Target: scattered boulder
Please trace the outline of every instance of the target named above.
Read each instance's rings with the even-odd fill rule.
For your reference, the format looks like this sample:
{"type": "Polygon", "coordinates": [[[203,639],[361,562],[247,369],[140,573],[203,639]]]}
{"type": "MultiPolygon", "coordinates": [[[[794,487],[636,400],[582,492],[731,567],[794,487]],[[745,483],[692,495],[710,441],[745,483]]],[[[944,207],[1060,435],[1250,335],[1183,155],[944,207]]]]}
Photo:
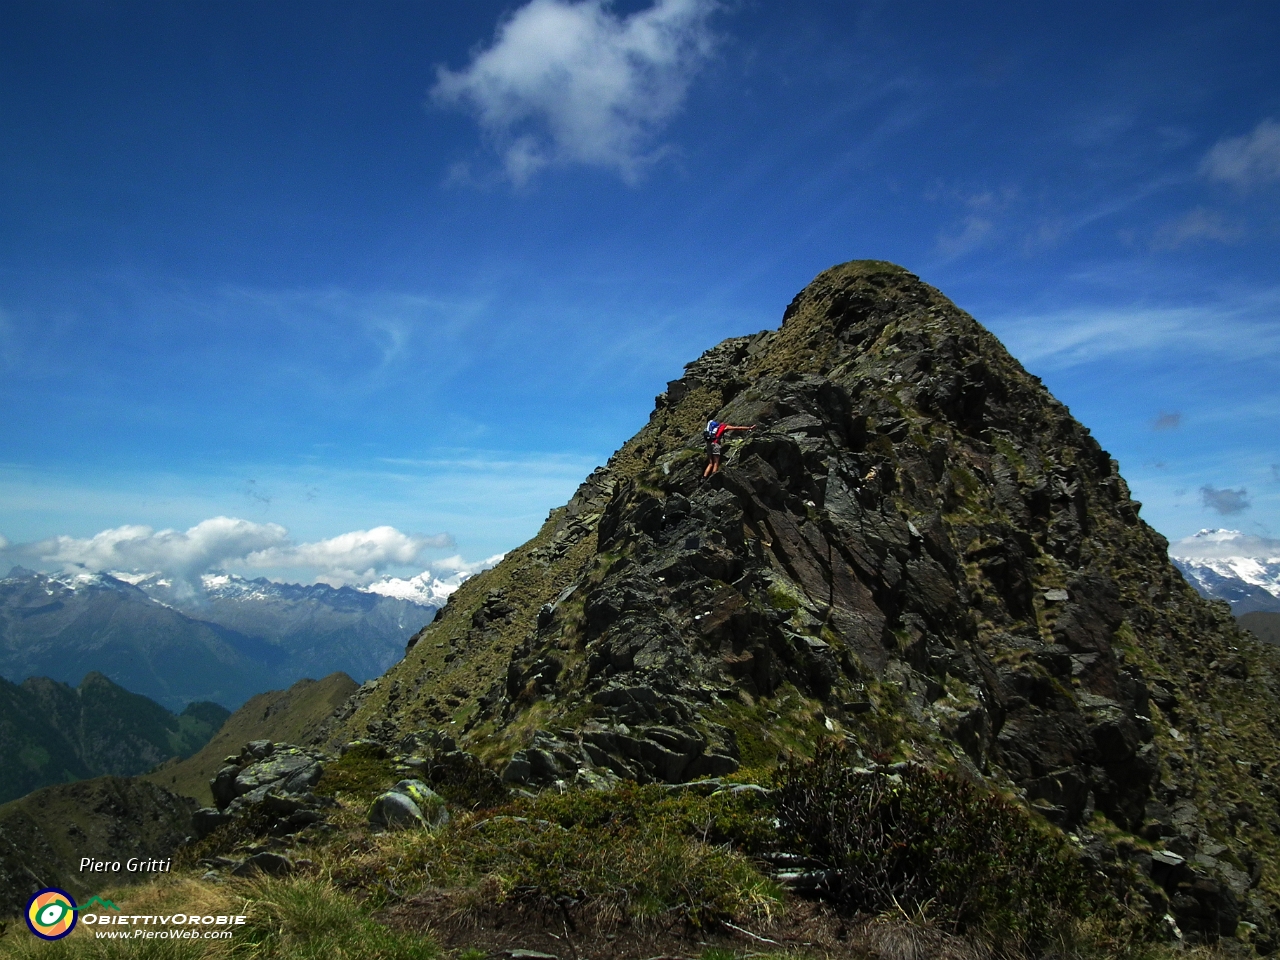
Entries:
{"type": "Polygon", "coordinates": [[[232,870],[232,875],[239,877],[250,877],[260,873],[264,873],[271,876],[284,876],[294,872],[295,864],[288,857],[267,851],[262,851],[250,856],[232,870]]]}
{"type": "Polygon", "coordinates": [[[220,769],[209,784],[218,810],[235,813],[248,806],[259,803],[269,794],[291,796],[305,795],[317,784],[323,772],[321,756],[291,744],[275,744],[268,741],[253,741],[245,745],[236,761],[220,769]]]}
{"type": "Polygon", "coordinates": [[[192,830],[196,840],[202,840],[211,834],[220,827],[232,822],[233,817],[229,814],[214,808],[199,808],[192,816],[192,830]]]}
{"type": "Polygon", "coordinates": [[[288,744],[278,746],[271,754],[240,770],[234,780],[234,790],[236,797],[229,806],[238,804],[242,806],[259,802],[270,793],[293,795],[306,794],[319,780],[324,769],[318,760],[297,747],[288,744]]]}
{"type": "Polygon", "coordinates": [[[369,810],[368,819],[371,826],[383,830],[396,830],[418,828],[434,831],[446,824],[450,819],[444,800],[424,783],[418,780],[403,780],[375,799],[369,810]]]}
{"type": "Polygon", "coordinates": [[[291,744],[260,740],[247,743],[237,757],[229,758],[232,762],[218,771],[209,784],[217,807],[199,809],[192,817],[192,830],[196,839],[203,839],[221,827],[251,812],[266,824],[265,831],[274,836],[287,836],[326,820],[325,808],[333,806],[332,799],[315,796],[311,791],[323,773],[323,756],[291,744]]]}
{"type": "Polygon", "coordinates": [[[376,798],[370,808],[368,818],[370,825],[380,830],[397,830],[415,828],[426,828],[427,824],[423,813],[412,798],[397,792],[388,791],[376,798]]]}

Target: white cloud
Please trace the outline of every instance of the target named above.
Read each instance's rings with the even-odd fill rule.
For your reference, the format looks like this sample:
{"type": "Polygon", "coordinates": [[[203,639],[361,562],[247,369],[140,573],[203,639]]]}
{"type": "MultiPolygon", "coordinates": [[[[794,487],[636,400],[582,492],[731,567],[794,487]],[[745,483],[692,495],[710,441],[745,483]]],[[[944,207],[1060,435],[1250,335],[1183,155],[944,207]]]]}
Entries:
{"type": "Polygon", "coordinates": [[[1195,534],[1172,543],[1169,548],[1169,555],[1182,559],[1220,559],[1242,557],[1260,559],[1280,558],[1280,540],[1224,529],[1203,529],[1195,534]]]}
{"type": "Polygon", "coordinates": [[[201,573],[252,553],[289,542],[287,531],[276,523],[261,524],[234,518],[216,517],[202,522],[184,532],[171,529],[156,531],[149,526],[129,525],[107,530],[85,539],[60,536],[20,547],[22,553],[43,563],[60,565],[67,570],[162,572],[188,583],[194,583],[201,573]]]}
{"type": "Polygon", "coordinates": [[[1248,189],[1270,181],[1280,181],[1280,125],[1270,119],[1263,119],[1250,134],[1221,140],[1210,150],[1201,163],[1200,172],[1212,180],[1228,183],[1241,189],[1248,189]]]}
{"type": "Polygon", "coordinates": [[[439,66],[432,94],[436,104],[469,108],[502,154],[507,177],[520,186],[546,166],[575,163],[614,169],[630,183],[663,152],[651,148],[655,136],[680,108],[694,72],[708,56],[714,43],[706,21],[718,4],[715,0],[658,0],[650,7],[623,17],[611,13],[607,0],[532,0],[499,24],[493,44],[475,55],[468,67],[456,72],[439,66]]]}
{"type": "Polygon", "coordinates": [[[454,541],[447,535],[425,536],[405,534],[389,526],[380,526],[367,531],[354,531],[316,542],[285,546],[275,545],[248,554],[239,559],[235,565],[253,569],[303,569],[317,571],[316,579],[334,585],[370,582],[388,568],[416,563],[425,549],[451,547],[454,541]]]}
{"type": "Polygon", "coordinates": [[[949,258],[959,257],[982,246],[992,235],[994,225],[991,220],[971,214],[964,219],[962,228],[955,234],[939,234],[937,241],[938,249],[945,256],[949,258]]]}
{"type": "MultiPolygon", "coordinates": [[[[423,536],[403,533],[390,526],[354,531],[311,543],[294,543],[285,528],[275,523],[257,523],[235,518],[215,517],[184,531],[135,525],[117,527],[88,538],[61,536],[26,544],[10,545],[0,539],[0,549],[13,559],[68,572],[119,572],[131,574],[159,573],[193,589],[199,586],[201,574],[216,571],[287,571],[295,576],[304,571],[313,579],[337,586],[349,583],[367,583],[393,568],[419,564],[424,551],[454,546],[450,535],[423,536]]],[[[456,572],[451,558],[441,569],[448,575],[456,572]]]]}

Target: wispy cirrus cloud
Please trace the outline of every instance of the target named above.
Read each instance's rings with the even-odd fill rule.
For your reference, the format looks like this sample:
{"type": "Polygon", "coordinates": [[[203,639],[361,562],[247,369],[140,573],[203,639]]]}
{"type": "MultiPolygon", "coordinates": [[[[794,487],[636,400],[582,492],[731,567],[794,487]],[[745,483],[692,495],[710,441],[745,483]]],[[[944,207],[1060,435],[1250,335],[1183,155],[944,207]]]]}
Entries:
{"type": "Polygon", "coordinates": [[[1230,243],[1240,240],[1244,235],[1244,228],[1239,224],[1230,220],[1220,212],[1203,207],[1197,207],[1187,213],[1164,224],[1156,230],[1152,242],[1154,249],[1177,249],[1193,243],[1207,241],[1230,243]]]}
{"type": "Polygon", "coordinates": [[[532,0],[500,22],[493,43],[475,55],[470,64],[458,72],[439,66],[431,97],[437,105],[462,108],[473,113],[502,156],[506,177],[521,186],[543,169],[552,165],[577,164],[613,169],[631,183],[663,153],[652,145],[663,127],[680,110],[692,78],[715,46],[707,21],[719,4],[714,0],[658,0],[650,7],[625,16],[614,14],[605,0],[532,0]]]}
{"type": "Polygon", "coordinates": [[[1280,123],[1265,117],[1249,134],[1221,140],[1210,150],[1201,163],[1200,172],[1211,180],[1227,183],[1241,190],[1249,190],[1267,183],[1280,181],[1280,123]]]}
{"type": "Polygon", "coordinates": [[[1226,302],[1177,307],[1080,307],[1030,315],[1016,315],[993,319],[990,324],[1013,354],[1025,363],[1046,367],[1066,368],[1122,354],[1188,351],[1210,356],[1247,357],[1254,361],[1280,358],[1280,290],[1270,290],[1226,302]]]}
{"type": "Polygon", "coordinates": [[[948,259],[962,256],[983,246],[991,237],[994,231],[994,222],[987,217],[971,214],[964,218],[959,230],[940,233],[937,238],[937,247],[940,253],[948,259]]]}
{"type": "Polygon", "coordinates": [[[195,383],[216,390],[234,382],[258,390],[286,380],[302,390],[356,395],[372,391],[413,373],[416,364],[430,351],[436,363],[447,363],[433,347],[462,340],[486,314],[492,294],[385,289],[358,290],[340,287],[259,287],[235,284],[202,287],[161,279],[125,275],[102,278],[67,280],[55,301],[20,318],[0,312],[0,369],[7,365],[23,380],[73,377],[76,384],[94,383],[100,390],[124,383],[131,398],[176,375],[188,389],[195,383]],[[111,363],[103,363],[101,329],[110,329],[111,363]]]}

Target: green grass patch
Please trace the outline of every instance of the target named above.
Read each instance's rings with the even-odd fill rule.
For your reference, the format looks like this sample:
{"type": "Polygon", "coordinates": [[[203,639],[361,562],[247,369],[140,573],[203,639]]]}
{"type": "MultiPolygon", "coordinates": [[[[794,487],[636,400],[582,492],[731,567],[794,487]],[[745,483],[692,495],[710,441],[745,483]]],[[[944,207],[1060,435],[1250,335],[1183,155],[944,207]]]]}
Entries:
{"type": "Polygon", "coordinates": [[[369,801],[401,779],[393,771],[391,762],[383,748],[373,744],[358,744],[350,749],[336,761],[326,765],[320,780],[314,790],[315,794],[356,801],[369,801]]]}
{"type": "MultiPolygon", "coordinates": [[[[24,930],[11,929],[0,943],[0,956],[17,960],[190,960],[215,955],[208,945],[198,941],[129,939],[125,940],[98,939],[82,936],[51,942],[41,941],[24,930]]],[[[23,921],[10,919],[10,925],[23,921]]]]}
{"type": "Polygon", "coordinates": [[[746,854],[772,840],[772,822],[765,812],[767,801],[754,792],[703,797],[691,792],[672,794],[660,785],[625,785],[613,791],[579,790],[520,801],[487,815],[459,816],[437,835],[414,833],[381,838],[376,849],[356,852],[333,873],[339,883],[368,891],[373,902],[389,883],[401,892],[429,886],[470,887],[485,901],[518,900],[555,909],[557,904],[571,901],[622,920],[649,920],[664,916],[702,926],[724,917],[768,914],[779,901],[779,891],[754,866],[746,854]]]}
{"type": "Polygon", "coordinates": [[[373,921],[366,906],[321,878],[265,879],[252,885],[246,894],[244,909],[249,921],[236,931],[228,956],[235,958],[269,958],[276,960],[434,960],[441,954],[432,941],[419,935],[393,931],[373,921]]]}

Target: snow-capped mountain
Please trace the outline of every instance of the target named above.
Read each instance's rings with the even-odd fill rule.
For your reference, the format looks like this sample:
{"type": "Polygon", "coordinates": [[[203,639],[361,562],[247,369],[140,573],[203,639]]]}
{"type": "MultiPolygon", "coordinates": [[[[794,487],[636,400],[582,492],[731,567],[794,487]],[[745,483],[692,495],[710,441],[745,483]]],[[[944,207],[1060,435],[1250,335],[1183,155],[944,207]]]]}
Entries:
{"type": "Polygon", "coordinates": [[[1280,541],[1223,529],[1204,529],[1170,545],[1170,557],[1191,584],[1204,596],[1228,601],[1237,615],[1256,611],[1280,612],[1280,541]]]}
{"type": "Polygon", "coordinates": [[[226,575],[204,576],[199,589],[156,575],[89,573],[48,575],[16,567],[0,584],[0,675],[17,683],[35,674],[75,684],[89,671],[98,670],[119,684],[178,710],[192,699],[208,699],[234,709],[250,695],[306,677],[318,678],[341,670],[359,682],[379,675],[403,655],[406,640],[427,623],[457,584],[424,574],[409,580],[386,580],[367,589],[291,584],[226,575]]]}
{"type": "Polygon", "coordinates": [[[77,685],[87,673],[98,671],[127,690],[144,695],[177,712],[193,700],[210,700],[232,709],[252,695],[272,685],[281,659],[265,640],[193,618],[152,599],[135,586],[101,573],[53,577],[16,567],[0,583],[0,675],[17,684],[33,675],[77,685]]]}
{"type": "Polygon", "coordinates": [[[434,576],[429,570],[409,579],[401,579],[388,577],[362,588],[366,592],[437,608],[444,605],[450,596],[471,573],[459,572],[445,578],[434,576]]]}
{"type": "Polygon", "coordinates": [[[280,583],[263,578],[247,579],[230,574],[202,576],[202,590],[189,590],[156,576],[141,579],[135,585],[153,599],[198,619],[266,640],[298,676],[320,677],[339,669],[359,682],[379,675],[403,655],[406,640],[432,618],[438,605],[346,586],[336,588],[322,583],[307,585],[280,583]]]}

